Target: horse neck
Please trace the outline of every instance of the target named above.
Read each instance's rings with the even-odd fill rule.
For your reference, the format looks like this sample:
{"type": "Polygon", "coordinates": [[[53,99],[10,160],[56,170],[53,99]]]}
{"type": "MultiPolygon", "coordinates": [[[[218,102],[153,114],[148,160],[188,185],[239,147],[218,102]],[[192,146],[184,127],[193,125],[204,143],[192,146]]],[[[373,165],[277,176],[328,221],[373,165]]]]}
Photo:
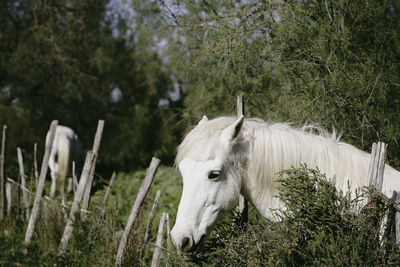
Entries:
{"type": "MultiPolygon", "coordinates": [[[[246,199],[250,201],[261,215],[273,219],[273,215],[270,210],[272,208],[280,208],[280,203],[276,197],[275,182],[275,173],[278,173],[285,168],[282,166],[273,166],[274,162],[269,160],[272,156],[267,153],[272,151],[269,137],[264,135],[261,131],[266,129],[248,128],[244,128],[241,135],[241,139],[236,148],[235,158],[240,163],[238,164],[241,178],[241,194],[245,196],[246,199]]],[[[272,153],[277,153],[280,151],[275,151],[272,153]]]]}

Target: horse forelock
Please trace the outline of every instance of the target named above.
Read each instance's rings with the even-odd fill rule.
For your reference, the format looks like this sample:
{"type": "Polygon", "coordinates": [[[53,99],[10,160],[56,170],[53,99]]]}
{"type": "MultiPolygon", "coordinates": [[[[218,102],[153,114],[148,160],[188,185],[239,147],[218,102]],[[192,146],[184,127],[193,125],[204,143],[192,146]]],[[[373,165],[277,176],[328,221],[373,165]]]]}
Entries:
{"type": "Polygon", "coordinates": [[[195,160],[203,161],[211,159],[215,157],[218,150],[222,149],[221,146],[219,136],[220,132],[234,122],[235,118],[231,117],[220,117],[196,126],[187,134],[182,142],[178,147],[177,154],[175,161],[175,166],[178,166],[183,159],[188,158],[195,160]]]}

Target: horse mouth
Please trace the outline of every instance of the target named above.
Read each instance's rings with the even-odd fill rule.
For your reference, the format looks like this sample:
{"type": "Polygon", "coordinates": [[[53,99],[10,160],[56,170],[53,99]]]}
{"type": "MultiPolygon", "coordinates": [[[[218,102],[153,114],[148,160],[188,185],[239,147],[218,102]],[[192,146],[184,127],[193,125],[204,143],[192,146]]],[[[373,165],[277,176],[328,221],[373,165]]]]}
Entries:
{"type": "Polygon", "coordinates": [[[189,256],[195,255],[201,250],[204,244],[206,239],[206,235],[204,234],[203,234],[198,242],[193,245],[190,249],[186,250],[180,250],[179,253],[183,253],[181,254],[189,256]]]}

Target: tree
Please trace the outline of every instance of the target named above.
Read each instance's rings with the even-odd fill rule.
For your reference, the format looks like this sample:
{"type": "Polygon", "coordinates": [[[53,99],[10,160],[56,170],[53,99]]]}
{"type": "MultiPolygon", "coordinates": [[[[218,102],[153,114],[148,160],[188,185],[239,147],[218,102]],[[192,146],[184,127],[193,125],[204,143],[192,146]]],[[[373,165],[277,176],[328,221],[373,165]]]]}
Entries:
{"type": "Polygon", "coordinates": [[[43,147],[45,134],[51,120],[58,119],[61,124],[73,127],[86,148],[90,148],[98,119],[105,119],[106,124],[99,159],[99,170],[112,171],[130,170],[147,165],[152,156],[157,150],[161,158],[172,161],[172,156],[164,152],[163,147],[171,145],[161,139],[169,129],[163,126],[162,120],[175,118],[174,112],[159,106],[160,99],[168,99],[167,91],[172,86],[168,75],[160,66],[160,59],[155,52],[138,50],[138,46],[121,35],[112,34],[115,29],[126,30],[123,19],[115,28],[111,27],[112,21],[107,15],[107,1],[72,1],[29,2],[23,1],[7,0],[0,3],[0,102],[0,122],[9,124],[10,134],[8,150],[13,155],[17,144],[30,151],[36,141],[43,147]]]}
{"type": "Polygon", "coordinates": [[[394,165],[399,165],[399,155],[397,142],[400,132],[400,121],[397,112],[400,107],[399,74],[400,68],[399,30],[400,8],[398,1],[340,1],[177,1],[167,5],[161,5],[163,14],[170,19],[166,29],[172,37],[171,30],[182,37],[177,40],[169,39],[171,47],[172,66],[183,78],[186,92],[184,117],[192,124],[204,114],[214,116],[224,114],[234,114],[235,96],[242,92],[247,102],[247,114],[269,120],[281,120],[294,122],[299,125],[309,122],[318,124],[329,129],[335,128],[343,132],[343,139],[369,151],[372,141],[381,140],[389,143],[389,157],[394,165]]]}

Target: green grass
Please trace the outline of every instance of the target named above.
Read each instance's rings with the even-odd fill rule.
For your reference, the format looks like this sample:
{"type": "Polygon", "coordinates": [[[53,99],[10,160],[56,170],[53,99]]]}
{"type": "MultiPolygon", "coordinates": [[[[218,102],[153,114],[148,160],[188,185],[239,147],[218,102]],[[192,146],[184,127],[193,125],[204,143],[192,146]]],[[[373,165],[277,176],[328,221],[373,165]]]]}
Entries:
{"type": "MultiPolygon", "coordinates": [[[[393,242],[393,216],[389,217],[387,230],[382,242],[378,241],[379,229],[384,213],[392,208],[392,202],[372,189],[365,190],[355,199],[336,190],[317,170],[302,168],[285,171],[287,178],[281,182],[280,197],[288,209],[280,211],[281,222],[274,222],[261,218],[251,206],[249,222],[245,228],[233,220],[233,213],[227,215],[219,222],[207,241],[202,251],[196,255],[186,256],[178,256],[174,250],[163,253],[162,266],[328,266],[358,266],[397,265],[400,261],[400,247],[393,242]],[[369,198],[373,204],[366,205],[360,212],[355,212],[364,196],[369,198]]],[[[78,214],[73,233],[65,254],[61,256],[56,253],[64,228],[64,218],[62,212],[53,205],[48,205],[50,219],[46,221],[39,219],[30,245],[26,249],[23,243],[26,227],[22,215],[11,216],[0,222],[0,266],[114,266],[121,235],[146,171],[142,170],[131,174],[118,174],[107,204],[104,218],[97,217],[97,209],[104,193],[104,189],[95,192],[90,203],[90,214],[86,222],[82,222],[78,214]]],[[[182,188],[181,180],[177,171],[169,167],[161,166],[156,175],[150,192],[132,230],[124,255],[123,266],[149,266],[154,248],[155,237],[162,212],[168,212],[171,217],[171,228],[174,222],[182,188]],[[162,189],[160,203],[152,229],[149,244],[143,249],[142,241],[149,214],[157,189],[162,189]]],[[[14,206],[13,214],[17,213],[14,206]]]]}
{"type": "MultiPolygon", "coordinates": [[[[118,215],[117,219],[119,223],[125,224],[128,218],[137,194],[140,188],[142,181],[146,174],[146,170],[142,170],[131,174],[122,173],[118,174],[113,187],[106,206],[106,212],[118,211],[118,215]]],[[[169,212],[171,219],[175,220],[176,211],[180,198],[182,187],[181,179],[178,172],[172,168],[164,166],[160,166],[153,181],[150,191],[150,193],[145,202],[146,210],[150,210],[157,191],[159,189],[162,191],[158,210],[169,212]]],[[[99,204],[104,194],[104,190],[96,192],[91,198],[91,207],[98,207],[99,204]]],[[[156,214],[160,217],[161,211],[156,214]]]]}
{"type": "MultiPolygon", "coordinates": [[[[105,208],[106,212],[104,218],[98,218],[98,207],[104,195],[105,188],[94,193],[91,200],[89,209],[92,213],[86,222],[82,222],[79,215],[74,225],[73,235],[68,245],[65,255],[61,256],[56,253],[63,233],[65,225],[63,214],[57,205],[48,203],[49,219],[46,223],[40,218],[37,222],[31,244],[25,249],[23,242],[27,223],[23,218],[22,214],[16,215],[16,207],[13,208],[12,215],[0,222],[0,266],[38,265],[43,266],[53,265],[64,266],[113,266],[115,262],[115,257],[119,245],[120,237],[130,213],[138,191],[145,176],[147,170],[141,170],[131,174],[119,173],[116,179],[105,208]],[[24,250],[28,252],[25,256],[24,250]]],[[[128,241],[128,245],[125,252],[124,265],[129,266],[147,266],[151,260],[156,233],[162,211],[169,212],[172,223],[175,219],[176,209],[178,205],[182,186],[180,176],[174,169],[164,166],[160,166],[140,213],[137,218],[128,241]],[[162,190],[160,201],[152,228],[149,244],[146,249],[142,251],[142,243],[144,232],[155,195],[158,189],[162,190]]],[[[15,187],[12,195],[17,196],[15,187]]],[[[69,196],[69,205],[73,196],[69,196]]]]}

